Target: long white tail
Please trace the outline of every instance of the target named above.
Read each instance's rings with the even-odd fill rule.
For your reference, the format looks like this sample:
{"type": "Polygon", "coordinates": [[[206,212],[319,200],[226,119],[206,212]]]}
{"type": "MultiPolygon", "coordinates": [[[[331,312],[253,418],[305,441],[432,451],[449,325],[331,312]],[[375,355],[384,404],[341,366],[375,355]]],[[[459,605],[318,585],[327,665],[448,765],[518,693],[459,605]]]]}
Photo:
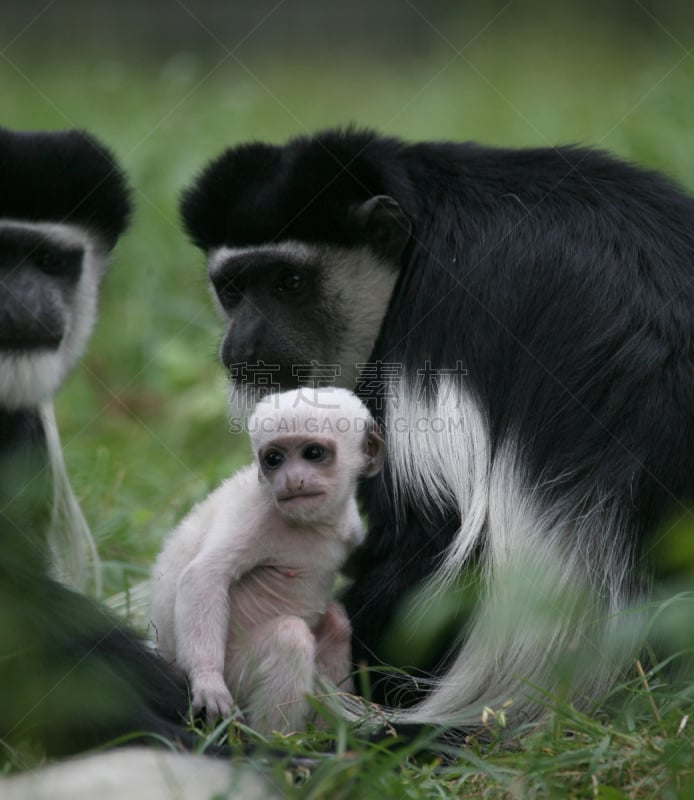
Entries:
{"type": "Polygon", "coordinates": [[[431,621],[431,608],[444,594],[460,592],[460,573],[474,552],[480,555],[478,569],[479,595],[475,613],[446,673],[428,682],[428,694],[419,705],[406,711],[384,710],[391,722],[473,726],[480,723],[485,707],[509,706],[505,716],[518,723],[540,718],[545,710],[547,692],[584,704],[600,697],[623,671],[638,642],[643,620],[638,614],[628,615],[630,559],[617,504],[610,496],[551,502],[537,481],[531,482],[524,468],[519,446],[508,440],[492,449],[486,420],[478,404],[464,388],[442,385],[437,397],[426,404],[395,402],[388,412],[388,446],[397,497],[408,493],[418,503],[459,509],[462,526],[442,560],[441,567],[426,586],[408,617],[408,627],[416,625],[418,614],[431,621]]]}

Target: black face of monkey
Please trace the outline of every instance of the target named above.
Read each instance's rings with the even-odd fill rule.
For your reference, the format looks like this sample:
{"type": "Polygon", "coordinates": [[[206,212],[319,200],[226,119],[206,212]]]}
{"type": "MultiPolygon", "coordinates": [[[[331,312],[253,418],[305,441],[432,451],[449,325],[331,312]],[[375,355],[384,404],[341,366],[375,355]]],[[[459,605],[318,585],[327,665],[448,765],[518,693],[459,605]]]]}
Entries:
{"type": "Polygon", "coordinates": [[[106,269],[108,255],[127,225],[130,210],[129,193],[125,177],[109,150],[83,131],[37,132],[17,132],[0,127],[0,159],[2,178],[0,197],[0,406],[6,410],[35,409],[52,396],[84,350],[94,324],[99,286],[106,269]]]}
{"type": "Polygon", "coordinates": [[[60,344],[69,325],[75,291],[82,274],[85,249],[80,243],[53,237],[36,229],[4,223],[0,228],[0,351],[55,350],[60,344]]]}
{"type": "MultiPolygon", "coordinates": [[[[211,163],[182,198],[181,209],[185,225],[193,241],[206,251],[212,287],[229,321],[219,355],[241,389],[243,383],[251,389],[250,406],[258,396],[257,369],[272,391],[324,383],[354,389],[361,364],[368,360],[383,322],[399,272],[402,255],[410,240],[411,226],[407,214],[390,194],[391,185],[379,171],[353,162],[352,143],[345,154],[343,137],[337,136],[328,140],[320,153],[307,141],[299,141],[287,149],[261,145],[230,150],[211,163]]],[[[373,136],[367,134],[358,138],[365,148],[373,136]]]]}
{"type": "Polygon", "coordinates": [[[95,320],[99,287],[106,268],[106,256],[101,241],[85,229],[71,225],[0,220],[0,404],[9,409],[35,407],[53,394],[85,348],[95,320]]]}
{"type": "Polygon", "coordinates": [[[301,253],[235,251],[223,248],[210,260],[210,278],[219,303],[230,321],[220,351],[221,359],[228,369],[263,363],[272,367],[272,379],[284,387],[291,388],[299,386],[299,372],[294,365],[310,364],[312,360],[325,363],[336,346],[333,332],[319,338],[314,334],[318,330],[330,330],[329,305],[319,263],[301,253]]]}
{"type": "Polygon", "coordinates": [[[396,264],[381,259],[370,246],[353,250],[291,242],[276,245],[238,249],[221,247],[209,255],[210,278],[219,303],[229,322],[220,350],[221,359],[236,382],[253,387],[257,369],[274,391],[313,385],[332,385],[355,388],[360,364],[367,362],[386,311],[398,274],[396,264]]]}

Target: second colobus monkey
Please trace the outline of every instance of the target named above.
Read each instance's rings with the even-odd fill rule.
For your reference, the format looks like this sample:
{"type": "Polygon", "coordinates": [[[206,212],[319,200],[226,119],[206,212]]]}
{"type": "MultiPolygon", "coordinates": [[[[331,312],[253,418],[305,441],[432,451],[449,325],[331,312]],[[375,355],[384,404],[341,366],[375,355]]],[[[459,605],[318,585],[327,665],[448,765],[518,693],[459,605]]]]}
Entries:
{"type": "Polygon", "coordinates": [[[365,535],[354,495],[359,478],[377,474],[383,465],[384,444],[366,407],[348,390],[297,390],[261,400],[249,422],[252,447],[257,463],[238,472],[193,509],[169,538],[155,565],[151,617],[162,656],[175,661],[192,682],[193,710],[206,709],[208,720],[230,715],[236,702],[257,731],[295,730],[301,727],[309,710],[304,697],[313,690],[314,673],[339,684],[351,670],[350,625],[340,605],[329,601],[336,574],[365,535]]]}
{"type": "Polygon", "coordinates": [[[0,127],[0,740],[7,752],[31,746],[51,757],[87,750],[130,734],[146,740],[148,732],[192,746],[194,740],[180,724],[179,710],[187,708],[186,686],[164,661],[151,652],[137,636],[101,606],[66,586],[98,592],[99,571],[95,548],[68,481],[51,400],[84,352],[97,315],[99,288],[107,270],[111,252],[127,224],[130,210],[128,182],[115,157],[97,140],[82,131],[16,132],[0,127]]]}
{"type": "MultiPolygon", "coordinates": [[[[46,539],[53,573],[62,581],[81,590],[88,588],[98,595],[100,585],[98,560],[92,538],[68,482],[52,406],[52,397],[85,350],[96,319],[99,289],[109,264],[110,253],[128,223],[130,204],[126,178],[109,152],[88,134],[80,131],[46,132],[18,132],[0,128],[1,189],[0,196],[0,459],[13,458],[12,472],[16,474],[18,456],[46,449],[39,460],[48,464],[53,480],[54,507],[46,539]]],[[[35,483],[33,475],[25,480],[35,483]]]]}
{"type": "Polygon", "coordinates": [[[182,196],[182,216],[189,238],[206,253],[211,283],[227,319],[220,354],[242,401],[270,376],[285,390],[297,387],[310,363],[314,380],[327,365],[338,385],[355,390],[381,422],[388,453],[386,470],[361,488],[370,532],[352,562],[354,581],[343,598],[353,630],[354,661],[390,667],[372,687],[371,699],[397,708],[386,710],[391,722],[478,727],[484,708],[513,700],[508,723],[516,725],[543,717],[548,694],[559,690],[586,707],[615,684],[632,655],[631,643],[608,655],[606,644],[628,628],[621,613],[648,595],[654,565],[653,543],[669,529],[673,517],[690,518],[694,485],[694,200],[665,177],[594,150],[566,147],[512,150],[467,143],[403,141],[351,129],[325,131],[277,145],[254,142],[227,149],[210,162],[182,196]],[[399,646],[402,614],[428,639],[413,662],[412,648],[399,646]],[[471,603],[458,602],[469,585],[471,603]]]}

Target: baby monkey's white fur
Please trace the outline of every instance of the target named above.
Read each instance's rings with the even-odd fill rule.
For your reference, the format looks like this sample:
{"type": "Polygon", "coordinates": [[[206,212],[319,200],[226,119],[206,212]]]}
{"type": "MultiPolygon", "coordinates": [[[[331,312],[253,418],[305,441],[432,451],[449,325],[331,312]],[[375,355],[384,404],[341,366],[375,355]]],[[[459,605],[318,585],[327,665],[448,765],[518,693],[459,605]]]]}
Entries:
{"type": "Polygon", "coordinates": [[[248,422],[256,465],[243,468],[197,505],[171,534],[154,566],[151,619],[160,653],[183,669],[191,683],[194,712],[205,707],[208,719],[230,716],[238,706],[251,726],[262,733],[302,729],[310,710],[305,695],[312,693],[316,674],[344,687],[351,668],[349,622],[340,604],[329,601],[336,574],[365,534],[354,495],[359,477],[375,475],[382,467],[385,446],[366,407],[351,393],[342,389],[301,389],[264,398],[248,422]]]}

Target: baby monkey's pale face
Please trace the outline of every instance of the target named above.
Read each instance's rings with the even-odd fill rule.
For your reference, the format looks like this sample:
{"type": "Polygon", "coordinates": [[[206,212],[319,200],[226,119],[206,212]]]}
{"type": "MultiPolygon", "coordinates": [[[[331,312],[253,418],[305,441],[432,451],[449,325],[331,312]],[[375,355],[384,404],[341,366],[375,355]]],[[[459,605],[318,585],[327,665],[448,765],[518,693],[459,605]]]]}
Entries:
{"type": "Polygon", "coordinates": [[[346,489],[352,485],[352,473],[347,464],[338,469],[337,443],[334,439],[320,436],[286,435],[274,438],[258,451],[259,477],[268,483],[277,508],[285,516],[317,519],[329,512],[333,500],[343,496],[346,489]]]}

